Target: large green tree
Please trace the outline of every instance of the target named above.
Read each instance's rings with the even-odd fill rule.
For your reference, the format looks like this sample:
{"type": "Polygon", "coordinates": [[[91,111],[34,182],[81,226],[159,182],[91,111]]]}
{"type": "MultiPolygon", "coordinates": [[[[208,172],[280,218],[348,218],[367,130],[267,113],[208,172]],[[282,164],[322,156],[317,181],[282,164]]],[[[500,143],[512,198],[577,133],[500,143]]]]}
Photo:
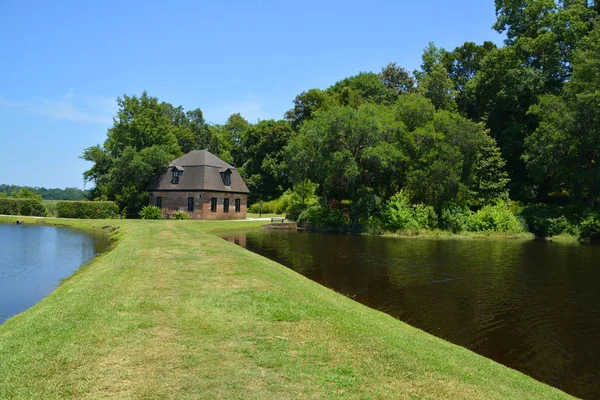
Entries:
{"type": "Polygon", "coordinates": [[[238,113],[230,115],[226,123],[221,128],[221,138],[220,143],[223,150],[228,150],[231,156],[231,160],[234,166],[241,166],[245,162],[244,158],[243,140],[246,133],[250,126],[249,122],[238,113]]]}
{"type": "Polygon", "coordinates": [[[414,90],[416,83],[415,78],[405,69],[399,66],[396,63],[392,62],[382,69],[381,72],[378,74],[379,78],[390,92],[396,96],[409,93],[414,90]]]}
{"type": "Polygon", "coordinates": [[[511,46],[491,51],[484,59],[479,70],[474,78],[467,83],[467,89],[475,104],[474,114],[478,116],[477,121],[485,121],[491,135],[497,142],[507,163],[507,170],[511,179],[511,193],[517,198],[528,198],[527,188],[529,184],[526,168],[522,159],[523,149],[525,138],[537,127],[537,119],[532,115],[527,113],[529,109],[545,91],[543,72],[528,66],[524,66],[515,49],[511,46]]]}
{"type": "MultiPolygon", "coordinates": [[[[583,0],[558,1],[554,0],[495,0],[497,19],[493,29],[506,34],[505,48],[495,49],[491,46],[479,50],[480,54],[485,54],[484,58],[475,62],[476,75],[465,84],[465,90],[461,90],[457,96],[457,103],[460,111],[476,121],[484,121],[501,149],[503,157],[507,160],[507,167],[511,180],[511,194],[520,199],[531,199],[536,196],[543,196],[547,189],[538,174],[528,174],[522,157],[525,139],[538,127],[538,121],[534,113],[527,114],[530,107],[538,102],[539,97],[551,94],[560,96],[564,84],[570,80],[573,69],[574,54],[592,28],[594,19],[598,18],[596,4],[583,0]]],[[[465,55],[476,49],[471,46],[467,46],[465,55]]],[[[449,59],[449,54],[445,53],[442,58],[449,59]]]]}
{"type": "Polygon", "coordinates": [[[440,210],[443,205],[452,202],[478,207],[493,203],[498,200],[507,198],[506,186],[508,181],[504,167],[504,163],[494,140],[489,137],[481,124],[477,124],[453,112],[442,110],[434,113],[431,102],[427,108],[427,100],[415,95],[405,99],[400,99],[396,107],[396,114],[410,129],[409,134],[414,145],[410,167],[407,173],[405,189],[412,201],[431,205],[440,210]]]}
{"type": "Polygon", "coordinates": [[[90,192],[90,198],[116,201],[122,210],[128,214],[135,215],[147,201],[146,188],[160,167],[164,167],[173,159],[183,154],[182,150],[189,151],[203,146],[202,139],[205,134],[204,121],[200,110],[195,110],[187,115],[181,107],[175,107],[167,103],[159,103],[158,99],[143,92],[141,96],[124,96],[116,100],[119,108],[112,127],[108,129],[107,138],[103,144],[90,147],[84,150],[82,158],[94,164],[84,174],[84,180],[94,185],[90,192]]]}
{"type": "Polygon", "coordinates": [[[298,95],[294,100],[294,107],[290,110],[286,112],[285,117],[290,123],[293,129],[297,131],[299,129],[303,122],[311,118],[316,112],[326,110],[338,104],[338,101],[328,92],[317,89],[311,89],[298,95]]]}
{"type": "Polygon", "coordinates": [[[119,157],[126,148],[130,147],[138,151],[151,146],[162,146],[172,154],[181,154],[181,148],[174,132],[171,117],[163,105],[159,103],[157,98],[149,96],[145,91],[140,97],[124,95],[116,100],[119,108],[112,127],[108,131],[107,138],[103,146],[112,158],[119,157]]]}
{"type": "Polygon", "coordinates": [[[242,157],[245,162],[241,166],[240,171],[246,182],[251,192],[250,201],[254,202],[260,199],[269,200],[279,197],[285,190],[290,188],[291,184],[284,163],[284,148],[295,134],[287,121],[263,120],[247,129],[242,138],[241,147],[243,152],[242,157]]]}
{"type": "Polygon", "coordinates": [[[363,104],[368,103],[380,104],[395,100],[395,96],[393,92],[389,90],[377,74],[370,72],[362,72],[357,75],[340,80],[326,91],[334,96],[339,104],[345,106],[358,107],[363,104]]]}
{"type": "Polygon", "coordinates": [[[419,82],[419,91],[430,100],[436,109],[449,110],[456,110],[456,104],[455,100],[457,92],[454,88],[454,84],[448,74],[448,72],[441,63],[438,63],[433,65],[429,71],[423,75],[419,82]]]}
{"type": "Polygon", "coordinates": [[[494,43],[486,41],[482,45],[478,45],[473,42],[466,42],[461,46],[457,47],[451,52],[444,52],[441,62],[448,73],[448,77],[452,80],[456,96],[456,103],[460,113],[470,118],[477,118],[476,109],[473,98],[466,89],[467,84],[473,79],[480,68],[483,60],[488,53],[497,48],[494,43]]]}
{"type": "Polygon", "coordinates": [[[542,72],[545,79],[546,93],[557,93],[570,76],[573,53],[581,41],[592,29],[592,22],[598,15],[596,11],[587,0],[495,0],[497,20],[493,27],[499,32],[505,32],[507,37],[506,44],[515,48],[524,64],[542,72]]]}
{"type": "Polygon", "coordinates": [[[299,183],[307,179],[319,183],[319,194],[326,200],[348,200],[352,203],[351,214],[353,224],[356,229],[360,215],[369,215],[367,211],[381,197],[389,196],[401,187],[402,179],[409,160],[404,124],[396,120],[388,108],[369,104],[358,108],[348,107],[335,107],[320,113],[311,120],[304,123],[299,133],[290,143],[287,149],[287,163],[293,182],[299,183]]]}
{"type": "Polygon", "coordinates": [[[597,204],[600,191],[600,106],[600,24],[591,33],[580,45],[580,49],[574,53],[572,78],[566,84],[563,96],[549,95],[543,96],[538,104],[531,109],[532,113],[539,117],[540,124],[533,134],[527,138],[524,158],[531,174],[540,181],[544,179],[549,179],[555,189],[562,188],[568,190],[573,200],[592,207],[597,204]]]}

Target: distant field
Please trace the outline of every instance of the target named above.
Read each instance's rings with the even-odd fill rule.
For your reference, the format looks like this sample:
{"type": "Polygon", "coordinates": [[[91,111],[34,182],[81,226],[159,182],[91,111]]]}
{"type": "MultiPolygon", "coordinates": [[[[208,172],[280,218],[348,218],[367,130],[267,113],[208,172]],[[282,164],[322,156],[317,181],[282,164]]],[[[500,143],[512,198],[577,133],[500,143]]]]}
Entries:
{"type": "Polygon", "coordinates": [[[48,210],[49,216],[57,217],[57,212],[56,207],[58,202],[61,201],[70,201],[68,200],[42,200],[42,203],[47,210],[48,210]]]}
{"type": "Polygon", "coordinates": [[[56,206],[59,200],[42,200],[42,203],[46,209],[47,209],[50,216],[52,216],[56,217],[56,206]]]}

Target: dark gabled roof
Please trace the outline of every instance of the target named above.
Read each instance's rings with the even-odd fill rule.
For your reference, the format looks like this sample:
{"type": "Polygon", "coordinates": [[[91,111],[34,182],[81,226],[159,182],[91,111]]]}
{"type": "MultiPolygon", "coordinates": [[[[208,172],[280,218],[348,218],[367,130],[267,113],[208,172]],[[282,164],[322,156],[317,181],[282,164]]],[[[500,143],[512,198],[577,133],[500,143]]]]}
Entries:
{"type": "Polygon", "coordinates": [[[153,182],[148,188],[148,190],[185,191],[200,190],[238,193],[250,193],[238,170],[225,162],[206,150],[195,150],[187,154],[174,160],[170,163],[168,168],[164,168],[160,171],[153,182]],[[231,171],[231,186],[225,186],[221,173],[228,169],[231,171]],[[172,172],[175,167],[183,173],[180,176],[178,184],[172,184],[172,172]]]}

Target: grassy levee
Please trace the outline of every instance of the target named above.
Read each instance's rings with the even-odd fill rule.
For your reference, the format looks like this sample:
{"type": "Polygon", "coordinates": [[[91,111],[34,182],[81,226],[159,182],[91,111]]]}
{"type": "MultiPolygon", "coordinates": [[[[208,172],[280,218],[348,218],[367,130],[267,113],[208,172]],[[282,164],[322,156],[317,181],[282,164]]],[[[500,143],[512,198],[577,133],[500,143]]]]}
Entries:
{"type": "MultiPolygon", "coordinates": [[[[40,303],[0,325],[0,398],[137,398],[141,399],[230,398],[240,399],[351,398],[391,398],[548,399],[569,398],[566,394],[476,354],[432,336],[323,287],[282,266],[208,233],[212,230],[260,225],[255,222],[139,221],[86,221],[46,219],[46,223],[57,223],[82,229],[99,229],[107,225],[120,227],[111,233],[118,239],[115,248],[82,268],[40,303]]],[[[29,223],[41,223],[45,220],[19,217],[29,223]]],[[[0,218],[0,222],[12,222],[17,218],[0,218]]]]}

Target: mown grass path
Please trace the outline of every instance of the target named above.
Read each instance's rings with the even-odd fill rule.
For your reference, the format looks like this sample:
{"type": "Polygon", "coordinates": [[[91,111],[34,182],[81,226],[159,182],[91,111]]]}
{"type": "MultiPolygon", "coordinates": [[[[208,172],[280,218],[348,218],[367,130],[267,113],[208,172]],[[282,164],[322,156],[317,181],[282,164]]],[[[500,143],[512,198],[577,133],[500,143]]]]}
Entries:
{"type": "MultiPolygon", "coordinates": [[[[210,230],[244,228],[261,223],[172,221],[84,221],[47,219],[47,223],[58,223],[82,229],[97,229],[107,225],[120,227],[112,233],[118,240],[116,247],[80,270],[60,285],[55,292],[31,309],[0,324],[0,398],[114,398],[155,399],[216,398],[257,399],[405,398],[558,399],[567,395],[515,371],[411,327],[391,317],[363,306],[315,283],[278,264],[210,234],[210,230]]],[[[0,222],[12,222],[17,218],[0,218],[0,222]]]]}

